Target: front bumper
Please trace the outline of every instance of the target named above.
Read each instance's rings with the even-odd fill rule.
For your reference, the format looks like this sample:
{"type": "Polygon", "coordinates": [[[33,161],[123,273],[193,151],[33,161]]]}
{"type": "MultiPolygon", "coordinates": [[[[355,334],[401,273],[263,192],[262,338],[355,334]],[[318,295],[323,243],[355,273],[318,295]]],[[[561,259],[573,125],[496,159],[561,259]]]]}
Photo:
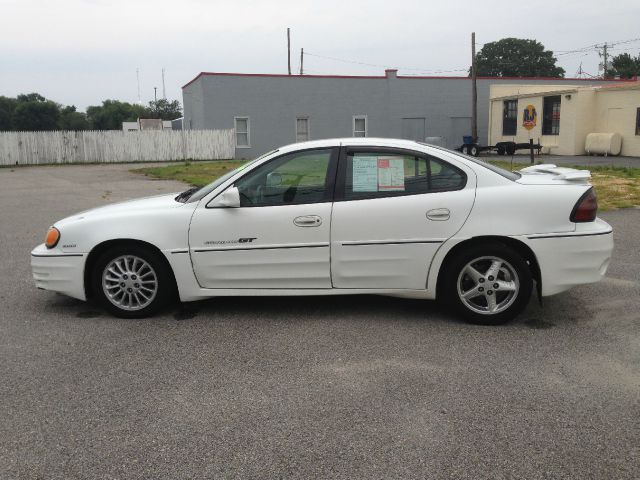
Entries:
{"type": "Polygon", "coordinates": [[[84,286],[84,266],[86,259],[86,254],[75,254],[63,253],[56,249],[51,250],[47,249],[45,245],[41,244],[31,252],[31,262],[32,272],[35,283],[38,288],[57,292],[82,300],[86,300],[86,296],[84,286]]]}
{"type": "Polygon", "coordinates": [[[540,267],[542,284],[542,296],[553,295],[567,290],[578,285],[598,282],[604,278],[610,262],[614,245],[612,228],[605,222],[598,219],[590,230],[579,230],[570,234],[554,235],[528,236],[525,242],[531,247],[537,258],[540,267]]]}

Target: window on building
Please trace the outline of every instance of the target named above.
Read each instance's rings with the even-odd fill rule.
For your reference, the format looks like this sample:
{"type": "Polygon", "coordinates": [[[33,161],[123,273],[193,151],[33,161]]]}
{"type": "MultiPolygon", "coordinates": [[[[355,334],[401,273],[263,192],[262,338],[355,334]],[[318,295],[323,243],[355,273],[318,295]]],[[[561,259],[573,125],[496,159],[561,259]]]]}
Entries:
{"type": "Polygon", "coordinates": [[[308,117],[296,117],[296,142],[302,142],[310,140],[309,129],[309,121],[308,117]]]}
{"type": "Polygon", "coordinates": [[[358,200],[394,196],[413,195],[458,190],[464,187],[466,183],[466,176],[461,170],[441,160],[430,157],[418,157],[410,154],[379,152],[363,152],[348,153],[346,162],[344,200],[358,200]]]}
{"type": "Polygon", "coordinates": [[[517,122],[518,100],[505,100],[503,103],[503,130],[502,132],[503,136],[515,136],[517,131],[517,122]]]}
{"type": "Polygon", "coordinates": [[[640,108],[637,108],[636,123],[635,135],[640,135],[640,108]]]}
{"type": "Polygon", "coordinates": [[[543,114],[542,135],[559,135],[560,125],[561,96],[550,96],[548,97],[544,97],[543,104],[543,114]]]}
{"type": "Polygon", "coordinates": [[[353,137],[367,137],[367,117],[364,115],[358,115],[353,117],[353,137]]]}
{"type": "Polygon", "coordinates": [[[235,125],[236,147],[239,148],[250,148],[250,121],[249,117],[235,117],[234,120],[235,125]]]}

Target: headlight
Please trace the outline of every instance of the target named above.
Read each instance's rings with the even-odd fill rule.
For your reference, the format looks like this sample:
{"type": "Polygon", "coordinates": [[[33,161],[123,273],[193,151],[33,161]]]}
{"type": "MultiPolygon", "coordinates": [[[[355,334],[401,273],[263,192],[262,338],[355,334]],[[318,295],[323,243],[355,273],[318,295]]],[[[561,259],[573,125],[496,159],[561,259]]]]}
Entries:
{"type": "Polygon", "coordinates": [[[54,227],[50,227],[48,231],[47,232],[45,239],[45,243],[46,247],[50,249],[55,247],[58,243],[61,235],[58,229],[54,227]]]}

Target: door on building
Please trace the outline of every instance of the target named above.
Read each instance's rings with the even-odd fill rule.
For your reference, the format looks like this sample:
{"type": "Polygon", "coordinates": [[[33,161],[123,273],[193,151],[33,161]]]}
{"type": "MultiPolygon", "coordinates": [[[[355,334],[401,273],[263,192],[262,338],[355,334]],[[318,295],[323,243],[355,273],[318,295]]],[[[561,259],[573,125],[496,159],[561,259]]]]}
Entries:
{"type": "Polygon", "coordinates": [[[460,147],[463,143],[463,136],[471,136],[471,117],[451,117],[451,137],[447,139],[449,148],[456,148],[460,147]]]}
{"type": "Polygon", "coordinates": [[[426,137],[426,122],[424,117],[420,118],[402,118],[402,134],[401,138],[411,140],[417,141],[424,142],[426,137]]]}
{"type": "Polygon", "coordinates": [[[205,288],[331,288],[330,267],[330,232],[333,189],[339,148],[329,148],[293,152],[277,157],[249,172],[234,184],[240,195],[240,208],[197,208],[190,226],[189,241],[193,268],[200,285],[205,288]]]}
{"type": "Polygon", "coordinates": [[[475,189],[475,176],[472,170],[459,168],[439,158],[406,150],[376,147],[347,147],[342,150],[336,185],[336,194],[333,208],[331,234],[331,267],[333,288],[342,288],[424,289],[431,260],[442,243],[460,229],[472,208],[475,189]]]}

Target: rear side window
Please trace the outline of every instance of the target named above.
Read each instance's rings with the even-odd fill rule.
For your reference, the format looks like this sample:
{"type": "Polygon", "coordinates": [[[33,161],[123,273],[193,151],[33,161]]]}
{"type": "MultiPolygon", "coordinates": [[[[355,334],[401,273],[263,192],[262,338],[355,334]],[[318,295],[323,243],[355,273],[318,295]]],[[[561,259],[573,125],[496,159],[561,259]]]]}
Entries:
{"type": "Polygon", "coordinates": [[[344,200],[354,200],[442,192],[462,189],[466,183],[466,175],[459,169],[441,160],[426,156],[418,156],[410,154],[375,152],[356,152],[347,154],[346,160],[344,195],[344,200]]]}
{"type": "Polygon", "coordinates": [[[460,153],[460,152],[449,149],[442,147],[431,145],[421,142],[416,142],[423,145],[456,155],[483,167],[512,181],[515,181],[521,178],[521,174],[517,172],[512,172],[491,164],[487,162],[471,156],[460,153]]]}

